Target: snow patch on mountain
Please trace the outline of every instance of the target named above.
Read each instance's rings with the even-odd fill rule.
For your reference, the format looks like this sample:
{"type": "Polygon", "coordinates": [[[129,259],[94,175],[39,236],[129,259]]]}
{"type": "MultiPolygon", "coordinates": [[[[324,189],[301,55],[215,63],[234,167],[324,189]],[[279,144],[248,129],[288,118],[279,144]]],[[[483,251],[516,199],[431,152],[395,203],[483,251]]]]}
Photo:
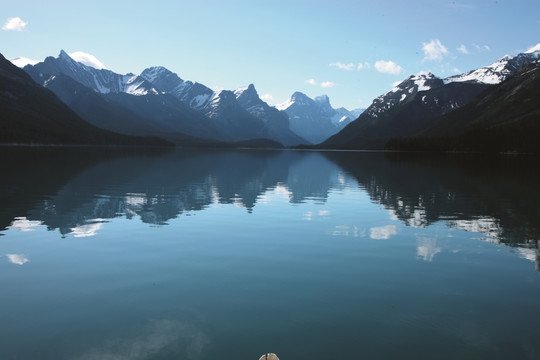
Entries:
{"type": "Polygon", "coordinates": [[[538,44],[533,47],[532,47],[525,52],[526,54],[533,53],[539,51],[540,51],[540,43],[538,44]]]}
{"type": "Polygon", "coordinates": [[[376,118],[396,105],[405,101],[409,98],[413,98],[418,92],[427,91],[439,87],[443,85],[443,81],[431,73],[420,73],[416,75],[413,75],[401,82],[397,84],[389,91],[375,99],[370,107],[368,108],[367,113],[376,118]]]}
{"type": "Polygon", "coordinates": [[[463,74],[457,75],[444,79],[445,84],[453,82],[474,82],[488,84],[499,84],[511,75],[521,66],[527,63],[540,59],[540,43],[526,52],[515,56],[506,55],[492,64],[463,74]]]}

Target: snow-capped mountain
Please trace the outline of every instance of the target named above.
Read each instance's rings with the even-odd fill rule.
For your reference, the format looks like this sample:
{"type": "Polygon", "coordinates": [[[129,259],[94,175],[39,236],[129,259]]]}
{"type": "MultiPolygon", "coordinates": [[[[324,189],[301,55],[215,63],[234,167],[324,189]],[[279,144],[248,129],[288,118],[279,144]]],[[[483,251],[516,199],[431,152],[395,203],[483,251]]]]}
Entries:
{"type": "Polygon", "coordinates": [[[62,50],[57,58],[48,57],[42,62],[32,65],[25,66],[24,69],[36,82],[43,84],[50,76],[58,73],[62,73],[72,78],[78,82],[90,88],[96,92],[104,94],[113,93],[125,93],[138,96],[152,94],[156,95],[160,93],[151,83],[140,77],[131,73],[123,75],[115,73],[106,69],[97,69],[83,64],[72,59],[66,52],[62,50]]]}
{"type": "Polygon", "coordinates": [[[146,68],[140,76],[154,85],[161,91],[172,95],[191,107],[192,109],[200,110],[207,106],[215,94],[211,89],[199,83],[183,80],[175,73],[161,66],[146,68]]]}
{"type": "Polygon", "coordinates": [[[356,119],[357,115],[361,110],[350,111],[344,108],[334,109],[330,104],[328,96],[325,95],[319,96],[313,99],[300,92],[295,92],[288,101],[275,107],[288,114],[290,122],[290,127],[292,131],[314,144],[322,141],[344,128],[347,124],[356,119]]]}
{"type": "Polygon", "coordinates": [[[240,88],[234,91],[234,94],[239,104],[249,113],[263,122],[264,126],[264,130],[265,137],[278,140],[285,145],[290,145],[307,144],[308,142],[293,132],[290,128],[289,119],[287,114],[278,110],[275,108],[270,106],[260,98],[253,84],[250,84],[248,87],[240,88]]]}
{"type": "Polygon", "coordinates": [[[534,48],[527,52],[513,57],[505,56],[488,66],[462,74],[443,79],[438,78],[432,74],[421,74],[409,77],[384,94],[375,99],[368,109],[355,121],[322,144],[323,147],[336,147],[370,149],[381,149],[390,138],[413,136],[429,127],[433,120],[465,105],[472,101],[476,96],[489,87],[498,84],[514,74],[522,66],[538,61],[540,57],[540,50],[534,48]]]}
{"type": "Polygon", "coordinates": [[[524,65],[540,59],[540,44],[526,52],[513,57],[508,55],[506,55],[492,64],[482,68],[470,71],[466,73],[450,77],[445,79],[445,83],[470,81],[488,84],[496,84],[500,83],[516,72],[520,67],[524,65]]]}
{"type": "Polygon", "coordinates": [[[444,85],[443,80],[430,73],[426,74],[419,74],[415,76],[411,76],[395,86],[394,88],[373,100],[372,105],[367,109],[365,113],[373,117],[377,117],[381,114],[387,111],[398,104],[414,97],[420,92],[438,88],[444,85]]]}

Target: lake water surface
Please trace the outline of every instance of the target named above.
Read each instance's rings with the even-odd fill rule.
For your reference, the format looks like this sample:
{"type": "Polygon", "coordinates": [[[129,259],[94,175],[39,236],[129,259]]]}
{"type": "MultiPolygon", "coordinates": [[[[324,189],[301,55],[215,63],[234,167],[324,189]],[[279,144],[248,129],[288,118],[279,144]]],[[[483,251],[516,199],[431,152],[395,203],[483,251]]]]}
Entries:
{"type": "Polygon", "coordinates": [[[256,360],[264,352],[275,352],[282,360],[327,359],[540,359],[540,281],[538,244],[540,237],[540,178],[536,159],[517,157],[488,158],[479,155],[447,156],[349,152],[245,151],[195,151],[151,152],[63,149],[0,149],[0,359],[213,359],[256,360]]]}

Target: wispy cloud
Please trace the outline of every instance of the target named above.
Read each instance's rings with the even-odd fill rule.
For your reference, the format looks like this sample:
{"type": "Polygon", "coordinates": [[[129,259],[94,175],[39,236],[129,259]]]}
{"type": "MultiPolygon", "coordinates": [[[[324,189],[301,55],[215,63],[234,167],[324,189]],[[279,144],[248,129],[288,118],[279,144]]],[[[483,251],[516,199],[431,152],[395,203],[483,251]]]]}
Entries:
{"type": "Polygon", "coordinates": [[[335,84],[333,82],[329,81],[326,81],[321,83],[321,87],[325,88],[329,88],[334,86],[335,84]]]}
{"type": "Polygon", "coordinates": [[[335,63],[331,63],[328,65],[332,67],[336,67],[339,69],[350,71],[354,69],[355,65],[352,62],[347,64],[339,62],[333,62],[335,63]]]}
{"type": "Polygon", "coordinates": [[[93,67],[97,69],[105,69],[106,67],[104,64],[93,55],[81,51],[78,51],[70,53],[69,52],[69,56],[76,61],[88,66],[93,67]]]}
{"type": "Polygon", "coordinates": [[[318,84],[315,79],[312,78],[305,81],[308,84],[315,86],[319,85],[318,84]]]}
{"type": "Polygon", "coordinates": [[[469,54],[469,52],[466,46],[467,45],[462,44],[461,46],[457,48],[458,51],[464,54],[469,54]]]}
{"type": "Polygon", "coordinates": [[[434,39],[428,43],[423,43],[422,49],[425,55],[423,60],[431,60],[442,61],[444,57],[448,55],[448,50],[438,39],[434,39]]]}
{"type": "Polygon", "coordinates": [[[27,26],[28,22],[23,21],[20,17],[14,17],[8,19],[2,28],[2,30],[15,31],[21,31],[27,26]]]}
{"type": "Polygon", "coordinates": [[[357,68],[357,70],[360,70],[364,68],[368,69],[372,67],[371,66],[369,62],[366,62],[362,63],[358,63],[357,68]]]}
{"type": "Polygon", "coordinates": [[[483,45],[473,44],[473,45],[478,52],[489,51],[491,51],[491,48],[487,45],[483,45]]]}
{"type": "Polygon", "coordinates": [[[392,61],[378,60],[380,61],[375,62],[374,67],[375,65],[376,70],[382,73],[386,73],[396,75],[400,74],[403,70],[403,68],[399,65],[392,61]]]}

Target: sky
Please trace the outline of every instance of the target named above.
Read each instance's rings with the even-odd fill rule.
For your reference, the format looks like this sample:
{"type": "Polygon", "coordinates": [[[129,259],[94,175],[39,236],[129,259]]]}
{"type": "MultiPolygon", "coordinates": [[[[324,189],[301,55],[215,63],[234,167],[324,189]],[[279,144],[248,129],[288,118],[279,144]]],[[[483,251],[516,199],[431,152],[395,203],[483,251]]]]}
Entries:
{"type": "Polygon", "coordinates": [[[506,54],[515,55],[540,43],[540,1],[500,0],[451,1],[425,0],[410,1],[314,0],[207,0],[203,2],[155,0],[151,2],[110,0],[74,1],[14,1],[0,0],[0,52],[8,59],[23,57],[41,61],[48,56],[57,56],[62,49],[69,53],[81,52],[94,57],[105,67],[115,72],[140,74],[147,67],[161,65],[178,74],[182,79],[199,82],[215,90],[226,89],[233,90],[253,83],[261,97],[272,105],[284,102],[297,90],[313,97],[327,93],[333,107],[364,108],[370,105],[373,99],[391,89],[395,83],[420,72],[430,72],[442,78],[488,65],[506,54]]]}

